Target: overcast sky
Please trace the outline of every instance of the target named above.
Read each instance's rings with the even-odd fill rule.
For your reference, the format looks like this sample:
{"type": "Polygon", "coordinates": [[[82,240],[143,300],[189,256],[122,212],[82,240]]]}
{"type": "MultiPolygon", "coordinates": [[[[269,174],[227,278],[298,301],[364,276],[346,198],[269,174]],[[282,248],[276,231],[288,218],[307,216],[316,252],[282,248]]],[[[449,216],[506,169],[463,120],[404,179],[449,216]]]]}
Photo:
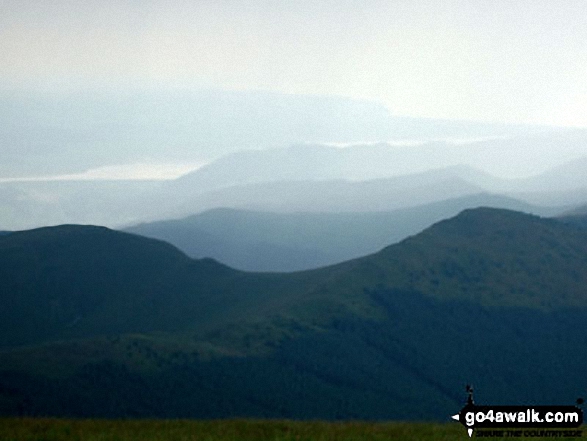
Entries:
{"type": "Polygon", "coordinates": [[[583,0],[471,0],[455,1],[411,0],[389,1],[251,0],[242,1],[222,0],[168,1],[156,0],[51,0],[0,0],[0,81],[2,89],[47,90],[102,88],[223,88],[241,90],[256,89],[292,93],[338,95],[376,100],[398,115],[587,126],[587,3],[583,0]]]}

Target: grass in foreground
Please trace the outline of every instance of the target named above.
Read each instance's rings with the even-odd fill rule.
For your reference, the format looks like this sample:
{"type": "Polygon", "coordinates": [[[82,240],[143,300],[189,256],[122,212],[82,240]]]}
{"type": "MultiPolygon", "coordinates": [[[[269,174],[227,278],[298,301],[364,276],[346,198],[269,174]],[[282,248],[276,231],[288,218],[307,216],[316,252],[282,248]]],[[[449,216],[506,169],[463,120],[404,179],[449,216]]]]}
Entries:
{"type": "MultiPolygon", "coordinates": [[[[203,421],[181,420],[111,420],[89,419],[85,420],[38,418],[0,418],[0,439],[4,441],[58,441],[67,440],[96,441],[247,441],[251,440],[290,441],[319,441],[334,440],[341,441],[388,440],[392,439],[405,440],[464,440],[469,439],[463,427],[457,423],[436,424],[430,423],[407,423],[399,422],[381,423],[359,422],[311,422],[264,420],[225,420],[203,421]]],[[[540,440],[548,438],[527,438],[535,440],[540,440]]]]}

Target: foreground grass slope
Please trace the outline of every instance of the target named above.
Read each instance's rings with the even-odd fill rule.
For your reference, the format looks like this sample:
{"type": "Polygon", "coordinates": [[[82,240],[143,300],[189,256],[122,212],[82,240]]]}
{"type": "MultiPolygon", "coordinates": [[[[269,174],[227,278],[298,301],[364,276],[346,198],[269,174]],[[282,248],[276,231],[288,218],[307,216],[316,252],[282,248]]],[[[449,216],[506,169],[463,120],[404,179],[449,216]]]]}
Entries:
{"type": "MultiPolygon", "coordinates": [[[[333,423],[317,421],[307,422],[299,422],[284,420],[222,420],[200,421],[178,420],[73,420],[51,419],[12,419],[2,418],[0,422],[0,432],[5,440],[16,441],[28,441],[32,439],[42,439],[46,441],[68,441],[73,440],[96,441],[114,440],[123,441],[300,441],[378,441],[391,440],[420,441],[442,441],[468,439],[464,428],[458,423],[433,424],[429,423],[407,423],[395,422],[391,423],[345,422],[333,423]]],[[[552,439],[553,438],[532,437],[536,440],[552,439]]],[[[507,438],[491,437],[495,440],[507,438]]],[[[564,438],[570,441],[577,438],[564,438]]]]}

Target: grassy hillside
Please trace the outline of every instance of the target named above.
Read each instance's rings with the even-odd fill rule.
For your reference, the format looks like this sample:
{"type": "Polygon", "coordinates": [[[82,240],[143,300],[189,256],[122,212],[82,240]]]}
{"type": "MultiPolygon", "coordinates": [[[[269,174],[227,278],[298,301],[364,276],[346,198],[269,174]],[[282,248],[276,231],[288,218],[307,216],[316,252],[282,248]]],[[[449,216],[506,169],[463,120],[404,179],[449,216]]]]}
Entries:
{"type": "Polygon", "coordinates": [[[315,287],[317,280],[328,276],[332,270],[316,273],[280,275],[245,273],[233,270],[210,259],[192,260],[172,246],[163,242],[99,227],[83,226],[61,226],[14,233],[0,238],[0,282],[8,288],[0,292],[0,298],[5,306],[0,312],[0,345],[8,346],[52,340],[132,333],[159,332],[203,332],[230,323],[267,316],[274,309],[279,312],[315,287]]]}
{"type": "MultiPolygon", "coordinates": [[[[463,428],[459,423],[434,424],[420,423],[320,422],[301,422],[282,420],[227,420],[205,421],[167,420],[139,420],[135,421],[107,420],[78,420],[26,419],[0,419],[0,430],[9,439],[16,441],[30,440],[36,437],[52,441],[65,441],[75,439],[90,441],[117,439],[123,441],[207,440],[212,441],[295,441],[299,440],[314,441],[326,441],[330,440],[345,441],[372,441],[397,440],[439,441],[467,438],[463,428]]],[[[533,439],[540,440],[553,438],[534,437],[533,439]]],[[[565,438],[572,440],[576,438],[565,438]]]]}
{"type": "Polygon", "coordinates": [[[8,289],[2,291],[3,348],[0,352],[0,413],[89,417],[175,417],[192,418],[245,417],[322,419],[441,420],[461,407],[463,384],[476,384],[478,401],[493,404],[569,404],[587,391],[584,375],[587,309],[587,230],[556,221],[504,210],[480,209],[466,211],[373,255],[318,270],[286,274],[241,273],[210,260],[192,260],[163,242],[101,228],[67,226],[16,233],[0,238],[0,283],[8,289]]]}
{"type": "Polygon", "coordinates": [[[564,225],[557,221],[509,211],[481,208],[474,210],[466,210],[455,218],[440,222],[418,235],[414,236],[395,246],[389,247],[365,261],[372,269],[385,272],[385,281],[391,285],[401,283],[440,298],[460,298],[498,306],[528,306],[545,308],[571,306],[587,306],[587,293],[584,288],[586,280],[585,268],[587,249],[584,230],[573,226],[564,225]]]}
{"type": "Polygon", "coordinates": [[[218,281],[218,287],[229,281],[232,271],[212,261],[194,262],[168,244],[116,232],[99,227],[64,226],[13,233],[0,239],[0,278],[7,289],[1,294],[4,307],[1,314],[1,345],[13,345],[55,338],[83,337],[106,333],[137,332],[172,329],[177,329],[182,323],[180,311],[191,305],[189,312],[190,321],[197,321],[202,314],[197,310],[198,296],[210,289],[205,282],[211,279],[218,281]]]}

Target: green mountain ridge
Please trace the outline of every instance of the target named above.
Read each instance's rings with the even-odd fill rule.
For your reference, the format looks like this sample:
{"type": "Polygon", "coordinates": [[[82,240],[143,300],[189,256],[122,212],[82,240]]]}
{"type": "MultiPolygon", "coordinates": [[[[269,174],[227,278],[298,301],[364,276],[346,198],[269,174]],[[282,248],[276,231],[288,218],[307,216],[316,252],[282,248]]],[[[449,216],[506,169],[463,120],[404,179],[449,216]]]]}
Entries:
{"type": "Polygon", "coordinates": [[[587,295],[584,289],[587,246],[584,237],[585,232],[573,227],[563,228],[557,220],[540,218],[530,215],[501,210],[480,208],[473,210],[466,210],[452,219],[441,221],[419,234],[408,239],[397,246],[388,247],[377,255],[381,260],[380,266],[384,265],[402,269],[404,281],[411,287],[442,298],[460,298],[497,306],[561,307],[587,306],[587,295]]]}
{"type": "Polygon", "coordinates": [[[281,418],[368,419],[443,419],[460,409],[464,383],[474,383],[483,401],[492,404],[536,404],[571,403],[587,389],[584,378],[587,307],[587,231],[573,225],[506,210],[482,208],[468,210],[372,255],[317,270],[281,274],[239,272],[209,259],[192,260],[167,243],[97,227],[65,226],[16,233],[0,238],[0,285],[9,288],[2,291],[0,370],[0,413],[84,416],[142,416],[209,418],[244,416],[281,418]]]}
{"type": "Polygon", "coordinates": [[[67,338],[89,337],[131,332],[201,332],[243,319],[261,317],[274,309],[280,311],[297,300],[287,298],[288,293],[303,297],[320,279],[338,269],[327,269],[321,272],[295,273],[286,275],[246,273],[234,270],[211,259],[192,260],[171,245],[161,241],[93,226],[60,226],[13,233],[0,239],[0,281],[9,288],[1,294],[4,307],[0,312],[2,347],[67,338]]]}
{"type": "Polygon", "coordinates": [[[382,285],[405,289],[416,289],[430,296],[478,301],[488,305],[545,307],[556,306],[587,306],[587,299],[582,288],[587,280],[584,269],[587,250],[584,231],[564,226],[557,222],[528,215],[493,209],[466,210],[455,218],[440,222],[421,233],[373,255],[318,270],[285,274],[245,273],[231,269],[210,259],[192,260],[167,243],[98,227],[70,226],[37,229],[5,236],[0,243],[1,277],[10,289],[5,293],[2,323],[3,344],[12,344],[7,336],[38,334],[31,342],[55,331],[55,336],[102,335],[107,332],[198,331],[214,328],[231,318],[241,322],[244,317],[267,319],[261,311],[296,319],[301,316],[320,317],[327,308],[355,311],[372,309],[362,294],[363,289],[382,285]],[[24,334],[14,317],[28,317],[25,323],[30,329],[24,334]],[[318,306],[322,302],[330,307],[318,306]]]}

